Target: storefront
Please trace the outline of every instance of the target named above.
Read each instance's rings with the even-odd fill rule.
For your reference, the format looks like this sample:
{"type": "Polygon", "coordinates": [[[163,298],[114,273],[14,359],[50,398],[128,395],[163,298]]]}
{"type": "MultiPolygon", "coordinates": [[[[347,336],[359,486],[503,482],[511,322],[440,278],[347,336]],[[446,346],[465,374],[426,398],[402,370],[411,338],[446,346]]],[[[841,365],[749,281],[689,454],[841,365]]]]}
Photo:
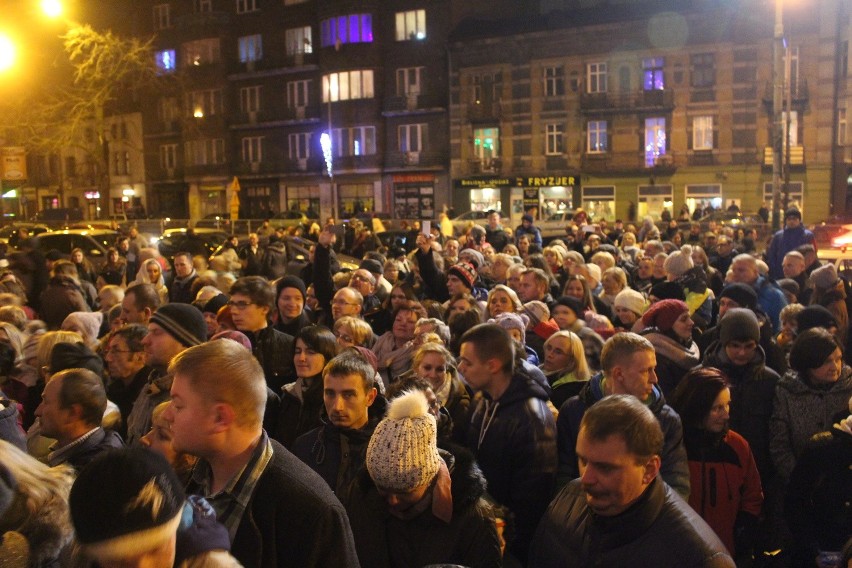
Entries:
{"type": "Polygon", "coordinates": [[[228,204],[226,198],[226,189],[224,184],[201,184],[198,188],[200,215],[202,218],[211,214],[220,214],[228,212],[228,204]]]}
{"type": "Polygon", "coordinates": [[[410,174],[408,175],[396,175],[392,176],[393,192],[393,218],[398,219],[436,219],[435,190],[435,176],[431,174],[410,174]]]}
{"type": "Polygon", "coordinates": [[[717,210],[723,209],[723,203],[722,188],[721,184],[695,184],[695,185],[685,185],[685,202],[689,209],[690,213],[694,212],[696,208],[706,209],[708,205],[717,210]]]}
{"type": "Polygon", "coordinates": [[[364,183],[342,183],[337,186],[340,217],[346,219],[365,212],[372,212],[376,211],[376,189],[375,184],[369,182],[364,183]]]}
{"type": "Polygon", "coordinates": [[[575,177],[571,176],[545,174],[534,176],[496,177],[479,177],[454,180],[454,204],[458,214],[468,211],[486,211],[492,209],[501,211],[504,215],[508,216],[513,224],[519,224],[521,216],[525,213],[531,213],[538,219],[546,219],[556,213],[573,210],[576,199],[575,177]],[[504,204],[509,204],[508,211],[504,204]]]}
{"type": "Polygon", "coordinates": [[[671,213],[673,218],[677,216],[673,209],[673,185],[640,185],[638,188],[638,217],[640,220],[649,215],[655,220],[660,219],[663,210],[666,209],[671,213]]]}
{"type": "Polygon", "coordinates": [[[615,186],[584,186],[581,190],[581,199],[582,207],[591,221],[603,219],[610,221],[615,221],[615,186]]]}
{"type": "Polygon", "coordinates": [[[459,215],[468,211],[485,211],[492,210],[501,211],[505,216],[508,212],[504,208],[504,204],[509,202],[510,188],[519,185],[515,179],[507,177],[481,176],[463,178],[454,180],[452,203],[455,214],[459,215]]]}
{"type": "Polygon", "coordinates": [[[319,218],[321,210],[321,193],[319,185],[302,185],[298,186],[286,186],[285,193],[286,211],[300,211],[310,218],[319,218]]]}

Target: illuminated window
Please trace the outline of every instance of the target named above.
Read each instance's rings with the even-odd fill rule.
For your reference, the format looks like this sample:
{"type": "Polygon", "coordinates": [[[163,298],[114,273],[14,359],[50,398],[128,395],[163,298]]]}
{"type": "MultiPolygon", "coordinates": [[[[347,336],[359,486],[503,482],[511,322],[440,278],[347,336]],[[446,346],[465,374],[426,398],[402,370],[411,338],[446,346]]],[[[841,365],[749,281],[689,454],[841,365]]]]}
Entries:
{"type": "Polygon", "coordinates": [[[603,62],[596,62],[587,64],[587,93],[607,93],[607,63],[603,62]]]}
{"type": "Polygon", "coordinates": [[[248,113],[260,111],[260,106],[261,86],[257,85],[258,86],[252,86],[240,88],[240,108],[241,112],[248,113]]]}
{"type": "Polygon", "coordinates": [[[714,142],[714,134],[713,130],[714,122],[712,116],[699,116],[693,118],[693,150],[712,150],[714,142]]]}
{"type": "Polygon", "coordinates": [[[665,87],[663,67],[664,63],[664,58],[648,58],[643,60],[643,88],[645,91],[656,90],[663,90],[665,87]]]}
{"type": "Polygon", "coordinates": [[[376,153],[376,135],[374,126],[358,126],[347,128],[333,129],[332,146],[333,155],[337,157],[348,156],[357,156],[372,155],[376,153]]]}
{"type": "Polygon", "coordinates": [[[158,4],[153,6],[153,26],[154,30],[159,30],[166,29],[171,27],[170,18],[170,8],[169,4],[158,4]]]}
{"type": "Polygon", "coordinates": [[[423,140],[426,134],[427,124],[405,124],[398,127],[398,143],[399,151],[404,152],[419,152],[423,150],[423,140]]]}
{"type": "Polygon", "coordinates": [[[482,160],[490,160],[494,158],[498,158],[500,154],[499,141],[499,128],[478,128],[473,131],[474,139],[474,153],[476,157],[482,160]]]}
{"type": "Polygon", "coordinates": [[[396,41],[419,40],[425,39],[427,34],[426,25],[426,14],[424,9],[420,9],[396,13],[396,41]]]}
{"type": "Polygon", "coordinates": [[[310,100],[310,95],[309,97],[311,80],[301,80],[299,81],[292,81],[287,83],[287,104],[288,108],[304,107],[308,105],[310,100]]]}
{"type": "Polygon", "coordinates": [[[155,60],[157,68],[162,72],[171,72],[175,70],[176,66],[175,50],[171,49],[167,50],[162,50],[155,53],[155,60]]]}
{"type": "Polygon", "coordinates": [[[311,133],[307,132],[305,133],[293,133],[288,135],[289,149],[289,158],[294,160],[310,158],[310,151],[311,133]]]}
{"type": "Polygon", "coordinates": [[[262,153],[263,137],[244,137],[241,142],[242,148],[242,152],[241,156],[244,163],[258,163],[262,161],[262,153]]]}
{"type": "Polygon", "coordinates": [[[658,118],[647,118],[645,121],[645,165],[650,168],[657,163],[660,157],[666,154],[666,122],[665,118],[656,117],[658,118]]]}
{"type": "Polygon", "coordinates": [[[130,174],[130,153],[126,151],[113,152],[113,174],[116,175],[125,176],[130,174]]]}
{"type": "Polygon", "coordinates": [[[546,145],[546,155],[559,155],[563,153],[564,126],[560,123],[552,123],[546,125],[545,139],[546,145]]]}
{"type": "Polygon", "coordinates": [[[421,75],[424,67],[413,67],[411,68],[400,68],[396,70],[397,82],[397,96],[416,95],[421,93],[421,75]]]}
{"type": "Polygon", "coordinates": [[[373,41],[372,24],[372,18],[371,14],[351,14],[323,20],[320,27],[321,33],[321,46],[326,47],[335,46],[339,44],[360,43],[369,43],[373,41]]]}
{"type": "Polygon", "coordinates": [[[335,73],[323,76],[323,102],[332,102],[357,99],[374,98],[373,70],[356,70],[347,72],[335,73]]]}
{"type": "Polygon", "coordinates": [[[262,58],[262,36],[258,34],[240,37],[238,40],[238,54],[240,62],[244,63],[258,61],[262,58]]]}
{"type": "Polygon", "coordinates": [[[587,126],[587,153],[604,153],[608,150],[607,127],[607,121],[588,121],[587,126]]]}
{"type": "Polygon", "coordinates": [[[312,53],[312,33],[310,25],[302,27],[289,29],[285,31],[286,54],[290,56],[301,53],[312,53]]]}
{"type": "Polygon", "coordinates": [[[197,118],[201,118],[220,114],[223,112],[222,93],[221,89],[205,90],[193,91],[187,94],[187,106],[190,116],[197,118]]]}
{"type": "Polygon", "coordinates": [[[183,66],[198,66],[218,62],[220,59],[220,40],[216,38],[205,39],[187,42],[182,45],[183,57],[183,66]]]}

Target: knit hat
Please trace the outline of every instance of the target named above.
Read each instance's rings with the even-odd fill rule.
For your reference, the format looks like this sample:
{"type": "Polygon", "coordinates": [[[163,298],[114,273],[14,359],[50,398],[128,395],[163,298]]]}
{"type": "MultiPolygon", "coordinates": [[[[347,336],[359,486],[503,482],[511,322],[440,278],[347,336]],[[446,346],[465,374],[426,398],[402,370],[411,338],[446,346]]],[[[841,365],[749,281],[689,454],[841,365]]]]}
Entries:
{"type": "Polygon", "coordinates": [[[531,214],[527,213],[523,215],[522,216],[522,221],[526,221],[532,223],[534,222],[533,216],[531,214]]]}
{"type": "Polygon", "coordinates": [[[135,556],[161,546],[173,538],[178,528],[184,507],[185,495],[180,482],[164,456],[145,448],[138,447],[113,450],[100,454],[84,467],[71,488],[69,500],[71,517],[78,540],[88,554],[102,561],[135,556]]]}
{"type": "Polygon", "coordinates": [[[573,311],[578,318],[582,318],[584,311],[582,302],[578,299],[572,296],[562,296],[556,301],[556,305],[559,305],[567,307],[573,311]]]}
{"type": "Polygon", "coordinates": [[[588,263],[585,265],[591,279],[592,279],[596,282],[600,282],[602,273],[600,267],[597,265],[592,263],[588,263]]]}
{"type": "Polygon", "coordinates": [[[730,283],[723,288],[720,294],[719,298],[728,298],[737,303],[740,308],[757,309],[757,294],[752,286],[742,283],[730,283]]]}
{"type": "Polygon", "coordinates": [[[202,312],[207,312],[217,314],[219,309],[223,306],[226,305],[229,300],[229,296],[221,293],[213,297],[203,304],[202,312]]]}
{"type": "Polygon", "coordinates": [[[796,208],[790,208],[786,211],[785,216],[785,220],[792,217],[798,218],[800,220],[802,219],[802,215],[800,211],[796,208]]]}
{"type": "Polygon", "coordinates": [[[800,287],[798,283],[794,280],[789,278],[784,278],[777,281],[777,283],[782,290],[794,296],[798,296],[800,292],[800,287]]]}
{"type": "Polygon", "coordinates": [[[816,289],[827,290],[833,287],[839,280],[835,266],[832,264],[825,264],[811,273],[810,279],[816,289]]]}
{"type": "Polygon", "coordinates": [[[525,313],[520,314],[508,312],[504,312],[489,320],[488,323],[493,323],[507,330],[515,329],[520,331],[522,335],[524,335],[529,324],[529,318],[525,313]]]}
{"type": "Polygon", "coordinates": [[[688,307],[684,301],[673,299],[665,299],[657,302],[651,305],[642,318],[642,322],[647,326],[652,326],[657,328],[661,331],[670,331],[676,320],[684,313],[688,313],[688,307]]]}
{"type": "Polygon", "coordinates": [[[442,462],[437,449],[437,429],[435,417],[429,413],[429,406],[424,393],[418,390],[411,390],[390,402],[386,417],[376,427],[367,447],[366,458],[366,467],[375,484],[382,489],[394,492],[408,492],[431,482],[438,472],[442,462]]]}
{"type": "Polygon", "coordinates": [[[640,316],[644,313],[647,305],[647,302],[644,296],[639,292],[630,288],[625,288],[615,296],[614,306],[624,308],[640,316]]]}
{"type": "Polygon", "coordinates": [[[531,301],[523,304],[523,312],[528,316],[529,320],[528,327],[533,328],[541,322],[546,321],[550,319],[550,311],[545,303],[537,300],[531,301]]]}
{"type": "Polygon", "coordinates": [[[475,267],[470,262],[462,261],[452,266],[448,271],[448,275],[450,274],[454,275],[462,281],[469,289],[473,289],[477,275],[475,267]]]}
{"type": "Polygon", "coordinates": [[[100,376],[103,372],[103,363],[102,359],[83,343],[58,343],[50,350],[50,369],[53,374],[67,369],[82,368],[87,369],[100,376]]]}
{"type": "Polygon", "coordinates": [[[584,317],[585,322],[588,327],[603,337],[608,337],[613,330],[614,332],[614,327],[609,319],[602,314],[598,314],[594,312],[588,311],[584,317]]]}
{"type": "Polygon", "coordinates": [[[827,329],[831,327],[838,327],[837,321],[834,315],[826,308],[820,305],[812,305],[806,307],[796,315],[797,327],[797,332],[800,334],[806,330],[819,327],[827,329]]]}
{"type": "Polygon", "coordinates": [[[373,274],[383,274],[383,268],[381,264],[376,260],[368,258],[361,261],[359,265],[359,269],[364,269],[373,274]]]}
{"type": "Polygon", "coordinates": [[[726,311],[726,312],[719,322],[719,336],[721,345],[727,345],[730,341],[741,340],[753,340],[756,342],[760,342],[760,330],[759,323],[755,314],[752,310],[745,308],[733,308],[726,311]]]}
{"type": "MultiPolygon", "coordinates": [[[[304,302],[306,298],[306,286],[302,279],[296,276],[288,275],[278,280],[276,287],[277,292],[276,297],[280,295],[281,291],[287,288],[295,288],[301,293],[303,301],[304,302]]],[[[361,266],[360,268],[365,268],[367,267],[361,266]]]]}
{"type": "Polygon", "coordinates": [[[201,311],[189,304],[179,303],[170,303],[158,308],[150,318],[150,322],[158,325],[186,347],[191,347],[205,342],[207,337],[207,327],[201,311]]]}
{"type": "Polygon", "coordinates": [[[61,330],[67,330],[78,331],[87,342],[95,342],[98,338],[99,333],[103,319],[103,313],[99,311],[95,312],[72,312],[62,321],[61,330]]]}
{"type": "Polygon", "coordinates": [[[464,260],[473,265],[475,269],[480,269],[485,263],[485,259],[483,255],[478,251],[474,249],[467,248],[461,250],[458,254],[459,260],[464,260]]]}
{"type": "Polygon", "coordinates": [[[224,339],[232,340],[240,344],[250,352],[252,351],[252,347],[250,339],[242,332],[235,330],[223,330],[213,335],[210,339],[210,341],[224,339]]]}
{"type": "Polygon", "coordinates": [[[674,276],[679,277],[694,267],[691,255],[693,250],[691,245],[682,245],[681,250],[672,252],[666,259],[664,263],[664,268],[665,272],[674,276]]]}
{"type": "Polygon", "coordinates": [[[685,301],[684,289],[681,285],[675,282],[669,282],[661,282],[653,286],[650,291],[650,295],[660,300],[668,300],[668,299],[685,301]]]}

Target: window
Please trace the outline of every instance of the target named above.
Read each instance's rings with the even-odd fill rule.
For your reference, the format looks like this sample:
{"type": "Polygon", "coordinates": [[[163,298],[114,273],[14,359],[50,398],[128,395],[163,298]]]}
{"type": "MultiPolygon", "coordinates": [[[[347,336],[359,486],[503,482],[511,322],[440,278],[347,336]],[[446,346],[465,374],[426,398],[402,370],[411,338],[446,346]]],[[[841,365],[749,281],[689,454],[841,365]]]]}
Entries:
{"type": "Polygon", "coordinates": [[[426,15],[424,9],[420,9],[396,13],[396,41],[418,40],[426,39],[426,15]]]}
{"type": "Polygon", "coordinates": [[[292,81],[287,83],[287,104],[288,108],[304,107],[308,105],[310,100],[309,93],[311,80],[301,80],[299,81],[292,81]]]}
{"type": "Polygon", "coordinates": [[[199,13],[208,13],[212,11],[212,0],[194,0],[193,5],[194,12],[199,13]]]}
{"type": "Polygon", "coordinates": [[[302,27],[289,29],[285,31],[286,53],[290,56],[302,53],[312,53],[312,34],[310,25],[302,27]]]}
{"type": "Polygon", "coordinates": [[[242,161],[245,163],[258,163],[262,161],[262,149],[263,137],[246,137],[242,138],[242,161]]]}
{"type": "Polygon", "coordinates": [[[402,152],[419,152],[423,150],[423,140],[425,137],[427,126],[426,124],[406,124],[398,126],[398,138],[399,150],[402,152]]]}
{"type": "Polygon", "coordinates": [[[337,46],[338,44],[359,43],[369,43],[373,41],[372,24],[372,18],[371,14],[350,14],[321,21],[320,29],[321,33],[321,46],[326,47],[337,46]]]}
{"type": "Polygon", "coordinates": [[[373,70],[356,70],[347,72],[335,73],[323,76],[323,102],[333,102],[347,100],[369,98],[373,98],[374,94],[373,85],[373,70]]]}
{"type": "Polygon", "coordinates": [[[481,160],[490,160],[494,158],[498,158],[500,154],[499,138],[500,128],[478,128],[473,131],[474,137],[474,151],[475,157],[481,160]]]}
{"type": "Polygon", "coordinates": [[[715,56],[711,53],[706,53],[702,54],[693,54],[690,59],[691,69],[691,86],[697,88],[707,88],[715,86],[715,56]]]}
{"type": "Polygon", "coordinates": [[[236,12],[239,14],[247,13],[257,11],[256,0],[236,0],[236,12]]]}
{"type": "Polygon", "coordinates": [[[648,58],[643,60],[643,88],[645,91],[656,90],[663,90],[665,87],[663,67],[664,63],[664,58],[648,58]]]}
{"type": "Polygon", "coordinates": [[[418,95],[421,91],[421,75],[424,67],[413,67],[411,68],[401,68],[397,69],[397,96],[418,95]]]}
{"type": "Polygon", "coordinates": [[[220,42],[218,38],[211,38],[188,42],[182,45],[184,59],[184,66],[198,66],[218,62],[220,59],[220,42]]]}
{"type": "Polygon", "coordinates": [[[588,121],[587,126],[587,153],[604,153],[608,151],[607,126],[607,121],[588,121]]]}
{"type": "Polygon", "coordinates": [[[289,158],[293,160],[306,159],[311,157],[310,149],[311,133],[294,133],[288,135],[289,147],[289,158]]]}
{"type": "Polygon", "coordinates": [[[260,104],[261,86],[252,86],[240,88],[240,108],[241,112],[248,113],[256,112],[260,110],[260,104]]]}
{"type": "Polygon", "coordinates": [[[153,6],[153,26],[154,30],[162,30],[171,27],[170,18],[170,8],[169,4],[158,4],[153,6]]]}
{"type": "Polygon", "coordinates": [[[587,64],[587,93],[607,93],[607,63],[603,62],[597,62],[587,64]]]}
{"type": "Polygon", "coordinates": [[[847,142],[847,115],[846,108],[839,108],[838,110],[837,141],[838,146],[845,146],[847,142]]]}
{"type": "Polygon", "coordinates": [[[647,118],[645,121],[645,163],[646,167],[652,167],[658,162],[660,157],[666,154],[666,123],[665,118],[658,117],[656,118],[647,118]]]}
{"type": "Polygon", "coordinates": [[[558,155],[563,154],[563,147],[564,131],[562,123],[552,123],[546,125],[546,130],[545,134],[546,146],[545,150],[547,155],[558,155]]]}
{"type": "Polygon", "coordinates": [[[165,144],[160,146],[160,165],[165,170],[170,170],[175,168],[176,166],[177,144],[165,144]]]}
{"type": "Polygon", "coordinates": [[[222,91],[218,89],[194,91],[187,94],[187,106],[190,116],[197,118],[221,114],[223,110],[222,101],[222,91]]]}
{"type": "Polygon", "coordinates": [[[376,146],[375,127],[371,126],[360,126],[348,128],[333,129],[332,148],[333,155],[338,157],[345,156],[357,156],[372,155],[376,153],[376,146]]]}
{"type": "Polygon", "coordinates": [[[783,136],[782,146],[786,149],[788,139],[791,147],[795,147],[799,145],[798,140],[798,111],[791,111],[789,115],[789,129],[788,126],[788,112],[782,112],[783,136]]]}
{"type": "Polygon", "coordinates": [[[787,56],[789,59],[789,75],[788,79],[791,93],[795,96],[798,94],[801,87],[800,82],[800,70],[799,66],[800,58],[800,50],[798,46],[790,46],[787,51],[787,56]]]}
{"type": "Polygon", "coordinates": [[[489,104],[500,100],[501,83],[501,74],[497,72],[495,73],[479,73],[472,75],[473,93],[473,102],[477,104],[485,103],[489,104]]]}
{"type": "Polygon", "coordinates": [[[255,35],[245,36],[238,38],[238,55],[240,62],[244,63],[258,61],[262,58],[262,37],[259,33],[255,35]]]}
{"type": "Polygon", "coordinates": [[[158,102],[157,110],[158,112],[158,119],[168,126],[179,118],[179,109],[176,97],[163,97],[158,102]]]}
{"type": "Polygon", "coordinates": [[[130,174],[130,153],[126,151],[113,152],[113,171],[114,175],[125,176],[130,174]]]}
{"type": "Polygon", "coordinates": [[[564,70],[562,66],[544,67],[544,92],[546,97],[562,96],[565,93],[564,88],[564,70]]]}
{"type": "Polygon", "coordinates": [[[155,62],[158,69],[163,73],[175,71],[176,65],[175,50],[170,49],[168,50],[162,50],[155,53],[155,62]]]}
{"type": "Polygon", "coordinates": [[[185,161],[188,166],[200,166],[221,164],[225,162],[224,139],[202,139],[198,140],[189,141],[185,143],[185,161]]]}
{"type": "Polygon", "coordinates": [[[714,121],[712,116],[699,116],[693,118],[693,150],[712,150],[714,146],[714,135],[713,131],[714,121]]]}

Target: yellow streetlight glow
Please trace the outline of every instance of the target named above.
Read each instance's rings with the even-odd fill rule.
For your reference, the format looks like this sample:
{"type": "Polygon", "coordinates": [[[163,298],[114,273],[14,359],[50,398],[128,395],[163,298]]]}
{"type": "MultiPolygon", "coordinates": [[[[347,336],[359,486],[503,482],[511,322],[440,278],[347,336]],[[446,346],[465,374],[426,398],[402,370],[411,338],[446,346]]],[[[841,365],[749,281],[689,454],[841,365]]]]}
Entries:
{"type": "Polygon", "coordinates": [[[61,15],[62,11],[62,5],[60,0],[42,0],[41,5],[42,10],[47,16],[51,18],[55,18],[61,15]]]}
{"type": "Polygon", "coordinates": [[[16,57],[16,49],[14,44],[10,38],[4,34],[0,34],[0,71],[6,71],[14,65],[16,57]]]}

